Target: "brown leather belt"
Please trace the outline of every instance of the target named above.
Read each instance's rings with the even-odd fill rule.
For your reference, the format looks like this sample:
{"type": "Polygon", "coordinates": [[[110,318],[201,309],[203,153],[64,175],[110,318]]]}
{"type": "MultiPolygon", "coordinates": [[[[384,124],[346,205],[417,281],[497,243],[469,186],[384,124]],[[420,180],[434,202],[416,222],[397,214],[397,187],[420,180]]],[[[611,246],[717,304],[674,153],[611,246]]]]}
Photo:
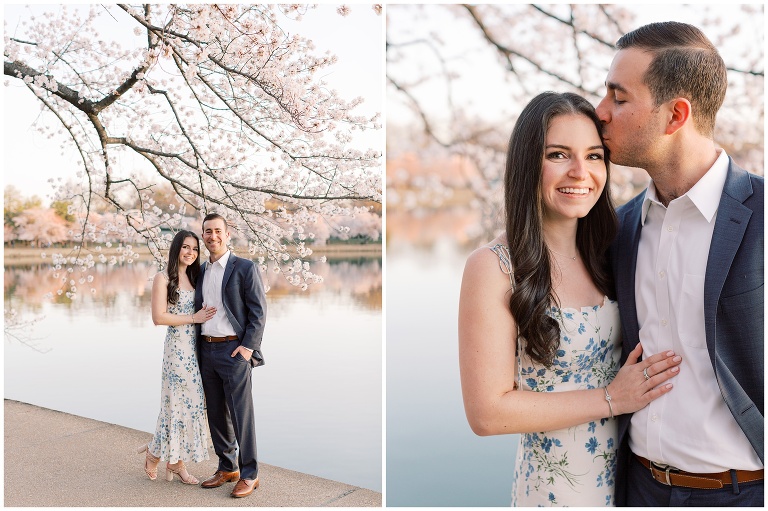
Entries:
{"type": "Polygon", "coordinates": [[[202,336],[202,339],[206,342],[212,343],[219,342],[225,342],[229,341],[238,340],[238,337],[235,335],[231,336],[220,337],[206,336],[202,336]]]}
{"type": "MultiPolygon", "coordinates": [[[[670,486],[674,486],[701,489],[718,489],[726,485],[732,484],[731,472],[727,471],[719,473],[692,473],[680,470],[674,467],[651,462],[645,458],[635,454],[635,456],[644,467],[650,470],[652,477],[658,482],[670,486]]],[[[763,479],[764,469],[754,471],[740,470],[736,470],[737,483],[744,483],[763,479]]]]}

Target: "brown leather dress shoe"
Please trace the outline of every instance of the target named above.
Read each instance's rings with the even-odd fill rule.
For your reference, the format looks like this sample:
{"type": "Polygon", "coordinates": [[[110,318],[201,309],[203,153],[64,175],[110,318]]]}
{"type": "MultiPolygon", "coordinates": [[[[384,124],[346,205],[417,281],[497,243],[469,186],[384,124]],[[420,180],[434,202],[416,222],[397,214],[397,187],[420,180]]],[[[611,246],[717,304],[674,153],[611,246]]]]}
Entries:
{"type": "Polygon", "coordinates": [[[235,486],[231,494],[232,497],[245,497],[251,494],[259,485],[259,481],[258,477],[252,480],[246,479],[240,479],[235,486]]]}
{"type": "Polygon", "coordinates": [[[227,482],[230,482],[238,480],[240,475],[239,471],[232,472],[216,471],[215,474],[201,483],[201,487],[206,488],[215,488],[220,486],[227,482]]]}

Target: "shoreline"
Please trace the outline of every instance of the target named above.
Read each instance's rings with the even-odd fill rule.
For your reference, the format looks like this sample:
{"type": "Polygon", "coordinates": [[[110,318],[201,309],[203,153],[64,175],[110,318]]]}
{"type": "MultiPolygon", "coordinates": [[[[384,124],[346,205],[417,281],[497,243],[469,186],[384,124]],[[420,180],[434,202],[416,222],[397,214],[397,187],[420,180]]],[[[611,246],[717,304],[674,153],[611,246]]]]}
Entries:
{"type": "MultiPolygon", "coordinates": [[[[382,243],[358,244],[339,243],[314,247],[310,247],[313,251],[310,260],[325,256],[329,261],[342,259],[359,258],[381,258],[383,250],[382,243]]],[[[68,254],[72,247],[55,247],[41,248],[4,246],[3,253],[3,266],[16,266],[38,264],[43,264],[50,261],[50,255],[54,253],[68,254]],[[46,254],[46,258],[42,258],[42,253],[46,254]]],[[[139,261],[151,260],[151,253],[146,245],[141,245],[133,248],[133,252],[141,255],[139,261]]],[[[99,253],[109,257],[113,255],[120,255],[118,247],[104,248],[99,253]]],[[[232,252],[243,257],[243,251],[236,247],[232,252]]],[[[84,248],[83,254],[96,254],[97,252],[84,248]]]]}

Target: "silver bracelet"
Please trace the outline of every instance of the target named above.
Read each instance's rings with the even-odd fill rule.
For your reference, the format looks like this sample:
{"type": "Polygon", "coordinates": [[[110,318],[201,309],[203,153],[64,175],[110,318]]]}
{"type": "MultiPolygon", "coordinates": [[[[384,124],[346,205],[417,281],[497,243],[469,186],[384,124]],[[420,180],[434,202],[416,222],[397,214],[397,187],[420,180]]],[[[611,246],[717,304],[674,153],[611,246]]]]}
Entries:
{"type": "Polygon", "coordinates": [[[604,387],[605,398],[609,406],[610,414],[610,418],[613,419],[614,417],[611,400],[612,399],[608,391],[607,387],[608,386],[604,387]]]}

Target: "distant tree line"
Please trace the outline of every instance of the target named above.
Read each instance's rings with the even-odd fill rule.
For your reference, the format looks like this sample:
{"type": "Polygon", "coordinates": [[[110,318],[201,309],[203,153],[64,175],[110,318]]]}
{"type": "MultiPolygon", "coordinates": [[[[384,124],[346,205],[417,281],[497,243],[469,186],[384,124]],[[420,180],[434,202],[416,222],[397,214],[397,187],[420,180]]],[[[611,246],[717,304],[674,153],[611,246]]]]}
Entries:
{"type": "MultiPolygon", "coordinates": [[[[38,248],[64,245],[72,242],[72,231],[77,228],[77,210],[67,201],[53,200],[46,207],[42,198],[35,195],[26,198],[14,185],[7,185],[4,190],[4,246],[28,246],[38,248]]],[[[372,208],[368,205],[359,208],[357,214],[350,217],[320,219],[313,227],[313,239],[309,240],[309,244],[320,245],[337,242],[367,243],[381,241],[381,208],[379,203],[372,208]]],[[[117,213],[105,202],[94,204],[89,215],[89,221],[101,235],[101,242],[117,242],[122,241],[143,242],[138,234],[134,240],[125,240],[123,235],[118,234],[124,226],[125,218],[117,213]]],[[[178,210],[179,199],[169,184],[153,186],[152,194],[153,206],[168,214],[178,210]]],[[[184,220],[185,227],[199,233],[201,227],[199,218],[187,216],[184,220]]],[[[139,208],[141,204],[137,203],[133,207],[139,208]]]]}

